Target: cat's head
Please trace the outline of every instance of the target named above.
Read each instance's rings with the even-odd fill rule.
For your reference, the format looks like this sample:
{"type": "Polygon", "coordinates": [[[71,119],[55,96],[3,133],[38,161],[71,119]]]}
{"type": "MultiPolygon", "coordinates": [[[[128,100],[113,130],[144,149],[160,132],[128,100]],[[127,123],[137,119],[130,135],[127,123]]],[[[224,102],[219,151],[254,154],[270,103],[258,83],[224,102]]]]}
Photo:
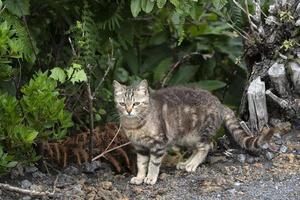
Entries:
{"type": "Polygon", "coordinates": [[[113,82],[114,92],[114,98],[116,106],[121,116],[122,115],[128,117],[138,117],[143,115],[148,111],[149,101],[149,97],[148,84],[146,80],[141,81],[138,85],[127,86],[123,85],[116,81],[113,82]]]}

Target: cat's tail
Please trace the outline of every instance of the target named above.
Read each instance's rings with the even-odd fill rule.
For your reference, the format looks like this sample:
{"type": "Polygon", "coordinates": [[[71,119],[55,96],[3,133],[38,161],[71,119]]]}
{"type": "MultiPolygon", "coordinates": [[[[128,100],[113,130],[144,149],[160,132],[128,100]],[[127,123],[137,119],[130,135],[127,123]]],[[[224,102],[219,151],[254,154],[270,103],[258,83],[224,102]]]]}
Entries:
{"type": "Polygon", "coordinates": [[[241,126],[238,120],[233,111],[229,108],[224,106],[224,118],[225,126],[235,141],[243,148],[250,151],[255,152],[259,151],[263,147],[267,144],[268,144],[271,138],[274,133],[274,129],[269,129],[264,131],[258,136],[252,136],[250,135],[246,132],[244,130],[241,126]]]}

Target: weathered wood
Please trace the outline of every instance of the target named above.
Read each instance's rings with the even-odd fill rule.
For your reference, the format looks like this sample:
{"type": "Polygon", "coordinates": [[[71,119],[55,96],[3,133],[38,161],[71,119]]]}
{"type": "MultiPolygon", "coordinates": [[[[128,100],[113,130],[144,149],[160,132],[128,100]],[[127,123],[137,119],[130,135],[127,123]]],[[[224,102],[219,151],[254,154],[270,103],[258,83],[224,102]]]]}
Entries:
{"type": "Polygon", "coordinates": [[[286,98],[290,96],[290,94],[289,83],[287,79],[284,65],[276,62],[269,68],[268,73],[270,79],[274,88],[278,93],[281,97],[286,98]]]}
{"type": "Polygon", "coordinates": [[[267,90],[266,93],[267,97],[268,96],[282,108],[284,108],[282,109],[288,108],[289,104],[287,101],[278,97],[269,90],[267,90]]]}
{"type": "Polygon", "coordinates": [[[253,134],[247,125],[245,121],[240,121],[240,124],[244,131],[249,135],[253,136],[253,134]]]}
{"type": "Polygon", "coordinates": [[[247,93],[248,101],[249,117],[249,121],[250,129],[254,132],[260,132],[265,125],[267,125],[268,121],[268,115],[266,103],[265,90],[265,84],[258,76],[258,78],[252,81],[249,86],[247,93]]]}
{"type": "Polygon", "coordinates": [[[300,94],[300,65],[296,62],[290,62],[289,65],[289,67],[291,71],[291,78],[294,88],[295,92],[299,94],[300,94]]]}

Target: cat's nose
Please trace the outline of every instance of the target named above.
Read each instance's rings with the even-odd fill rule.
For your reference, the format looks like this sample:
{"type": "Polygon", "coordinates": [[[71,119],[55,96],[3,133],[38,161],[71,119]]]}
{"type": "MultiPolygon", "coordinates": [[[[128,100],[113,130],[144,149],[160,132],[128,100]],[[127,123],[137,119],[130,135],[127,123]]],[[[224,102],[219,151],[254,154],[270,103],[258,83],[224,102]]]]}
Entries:
{"type": "Polygon", "coordinates": [[[132,111],[132,106],[127,106],[126,108],[127,114],[128,112],[129,116],[132,111]]]}

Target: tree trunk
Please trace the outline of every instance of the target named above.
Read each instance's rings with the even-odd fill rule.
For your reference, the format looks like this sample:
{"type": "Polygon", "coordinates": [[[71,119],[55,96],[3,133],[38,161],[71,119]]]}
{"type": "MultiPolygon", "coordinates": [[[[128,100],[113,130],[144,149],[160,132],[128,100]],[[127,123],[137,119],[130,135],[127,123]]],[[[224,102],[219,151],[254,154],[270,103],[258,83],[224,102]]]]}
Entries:
{"type": "Polygon", "coordinates": [[[300,127],[300,0],[277,0],[275,4],[270,5],[268,16],[262,13],[259,0],[253,0],[256,7],[254,16],[249,14],[250,26],[250,36],[245,42],[245,55],[247,67],[250,75],[245,89],[243,95],[240,108],[240,117],[244,120],[251,131],[255,134],[259,134],[264,126],[275,126],[280,122],[289,122],[295,127],[300,127]]]}

